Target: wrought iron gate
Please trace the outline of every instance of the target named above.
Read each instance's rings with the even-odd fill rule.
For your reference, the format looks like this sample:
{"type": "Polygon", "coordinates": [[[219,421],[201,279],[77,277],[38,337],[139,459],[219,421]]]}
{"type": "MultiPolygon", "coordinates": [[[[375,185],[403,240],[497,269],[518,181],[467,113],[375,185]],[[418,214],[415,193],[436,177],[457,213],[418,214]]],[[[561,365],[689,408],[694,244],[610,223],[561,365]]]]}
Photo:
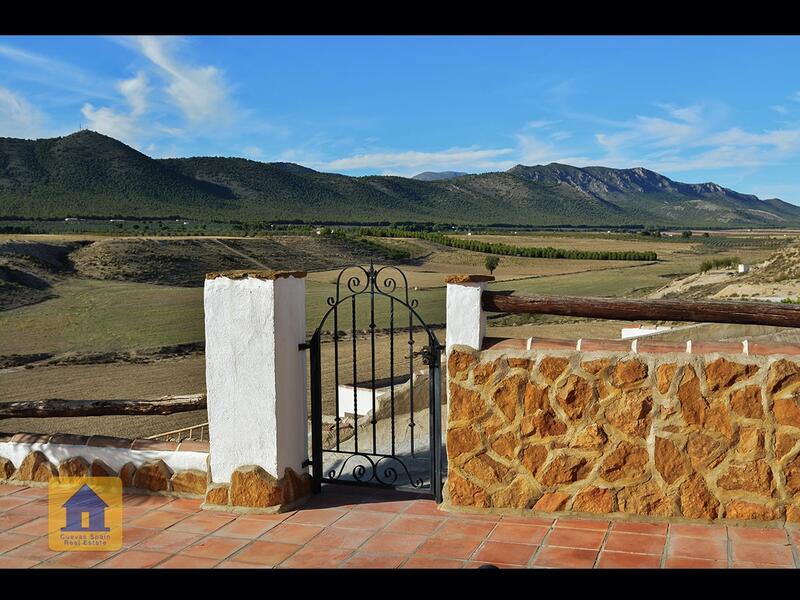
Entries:
{"type": "Polygon", "coordinates": [[[441,501],[442,478],[440,360],[442,348],[434,332],[423,321],[417,311],[418,299],[410,299],[407,276],[398,267],[386,266],[376,269],[371,262],[368,268],[360,266],[344,268],[337,276],[335,296],[327,298],[328,308],[310,340],[311,460],[314,491],[319,492],[323,481],[328,482],[401,488],[429,489],[437,502],[441,501]],[[426,410],[428,435],[424,435],[425,419],[421,422],[417,417],[426,410]],[[367,329],[358,330],[359,315],[362,323],[369,315],[367,329]],[[326,372],[323,378],[323,346],[326,352],[326,372]],[[416,358],[426,367],[415,372],[416,358]],[[420,338],[428,342],[420,347],[420,338]],[[368,364],[362,364],[365,352],[368,364]]]}

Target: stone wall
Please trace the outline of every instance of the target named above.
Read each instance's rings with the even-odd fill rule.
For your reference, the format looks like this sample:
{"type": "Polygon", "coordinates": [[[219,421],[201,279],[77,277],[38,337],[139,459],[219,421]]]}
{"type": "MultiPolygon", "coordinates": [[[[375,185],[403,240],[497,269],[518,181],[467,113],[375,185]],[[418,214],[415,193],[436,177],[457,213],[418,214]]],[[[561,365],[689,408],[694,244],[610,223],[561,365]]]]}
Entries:
{"type": "Polygon", "coordinates": [[[142,439],[136,440],[105,436],[86,436],[67,434],[0,433],[0,482],[32,485],[45,484],[53,477],[120,477],[124,490],[192,497],[204,497],[208,484],[208,442],[184,441],[179,443],[142,439]]]}
{"type": "Polygon", "coordinates": [[[446,501],[450,507],[507,509],[698,520],[800,521],[800,362],[793,357],[732,354],[643,353],[600,351],[496,349],[479,352],[465,346],[455,346],[448,357],[449,409],[447,432],[448,474],[446,501]]]}

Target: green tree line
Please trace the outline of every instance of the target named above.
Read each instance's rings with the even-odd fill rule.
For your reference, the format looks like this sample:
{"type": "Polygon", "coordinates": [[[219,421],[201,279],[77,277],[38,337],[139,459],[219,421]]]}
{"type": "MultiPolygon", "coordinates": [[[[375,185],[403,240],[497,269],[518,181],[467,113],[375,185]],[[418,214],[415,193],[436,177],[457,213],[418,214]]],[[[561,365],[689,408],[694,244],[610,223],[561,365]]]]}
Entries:
{"type": "Polygon", "coordinates": [[[401,237],[422,239],[450,247],[483,253],[512,256],[553,259],[606,260],[651,261],[657,260],[657,253],[652,251],[613,251],[599,250],[593,251],[566,249],[547,247],[524,247],[507,244],[457,238],[434,232],[416,231],[408,231],[399,229],[381,228],[359,228],[359,234],[363,236],[376,237],[403,238],[401,237]]]}

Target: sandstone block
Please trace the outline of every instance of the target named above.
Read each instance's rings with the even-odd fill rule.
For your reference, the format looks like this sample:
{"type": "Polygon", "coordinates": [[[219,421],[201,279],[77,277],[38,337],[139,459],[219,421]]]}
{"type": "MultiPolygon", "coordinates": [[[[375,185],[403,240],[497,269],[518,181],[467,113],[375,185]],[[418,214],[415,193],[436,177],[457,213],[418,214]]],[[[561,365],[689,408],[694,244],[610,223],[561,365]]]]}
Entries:
{"type": "Polygon", "coordinates": [[[734,384],[749,378],[753,376],[758,369],[757,365],[737,363],[721,357],[706,365],[706,380],[710,392],[715,393],[726,389],[734,384]]]}
{"type": "Polygon", "coordinates": [[[70,457],[60,463],[58,469],[58,477],[85,477],[89,475],[89,465],[86,460],[81,457],[70,457]]]}
{"type": "Polygon", "coordinates": [[[759,419],[763,418],[764,414],[761,396],[761,388],[758,386],[749,386],[735,391],[731,395],[731,409],[737,414],[743,417],[759,419]]]}
{"type": "Polygon", "coordinates": [[[24,458],[16,472],[15,479],[22,481],[45,481],[49,480],[48,472],[55,476],[57,474],[45,455],[40,451],[32,451],[24,458]]]}
{"type": "Polygon", "coordinates": [[[786,491],[795,497],[800,493],[800,454],[784,466],[785,486],[786,491]]]}
{"type": "Polygon", "coordinates": [[[671,440],[660,437],[656,437],[655,442],[654,461],[656,468],[664,480],[668,483],[673,483],[682,476],[688,473],[688,469],[682,454],[671,440]]]}
{"type": "Polygon", "coordinates": [[[770,368],[766,384],[768,392],[774,395],[793,392],[800,384],[800,364],[784,359],[782,359],[775,362],[770,368]]]}
{"type": "Polygon", "coordinates": [[[495,404],[510,422],[515,420],[517,410],[517,406],[520,402],[526,386],[526,377],[517,375],[509,377],[505,377],[494,391],[492,397],[495,404]]]}
{"type": "Polygon", "coordinates": [[[56,467],[49,462],[41,464],[37,467],[33,477],[33,481],[42,482],[48,482],[51,478],[58,477],[58,473],[56,467]]]}
{"type": "Polygon", "coordinates": [[[549,383],[554,383],[561,375],[565,370],[569,364],[569,360],[565,358],[553,357],[544,357],[539,364],[539,372],[545,381],[549,383]]]}
{"type": "Polygon", "coordinates": [[[501,483],[509,472],[508,468],[491,458],[486,453],[482,453],[468,460],[463,466],[463,470],[488,485],[492,485],[501,483]]]}
{"type": "Polygon", "coordinates": [[[539,491],[531,481],[526,477],[522,475],[518,475],[508,486],[494,493],[491,499],[492,506],[507,508],[530,508],[540,495],[539,491]]]}
{"type": "Polygon", "coordinates": [[[525,387],[523,400],[524,414],[531,415],[540,410],[549,410],[550,406],[548,398],[548,387],[544,386],[538,386],[534,384],[528,383],[525,387]]]}
{"type": "Polygon", "coordinates": [[[681,406],[682,415],[687,425],[702,425],[705,420],[705,415],[707,403],[701,392],[700,386],[700,382],[692,366],[687,365],[684,370],[680,385],[678,387],[677,396],[681,406]]]}
{"type": "Polygon", "coordinates": [[[721,433],[729,440],[733,437],[733,430],[729,414],[724,404],[718,400],[707,408],[703,422],[704,428],[721,433]]]}
{"type": "Polygon", "coordinates": [[[90,467],[90,472],[92,477],[113,477],[117,476],[116,472],[112,469],[105,463],[99,459],[95,459],[92,463],[90,467]]]}
{"type": "Polygon", "coordinates": [[[674,510],[672,503],[669,499],[653,481],[648,482],[634,486],[624,487],[618,492],[617,497],[619,509],[623,512],[642,515],[665,516],[673,516],[674,510]]]}
{"type": "Polygon", "coordinates": [[[775,457],[779,460],[793,449],[797,441],[797,438],[785,433],[780,432],[775,434],[774,442],[775,446],[775,457]]]}
{"type": "Polygon", "coordinates": [[[637,384],[643,381],[648,375],[648,366],[637,359],[635,359],[618,362],[613,371],[611,379],[614,386],[620,388],[637,384]]]}
{"type": "Polygon", "coordinates": [[[493,414],[482,422],[481,426],[487,437],[490,438],[494,437],[500,430],[509,425],[505,419],[493,414]]]}
{"type": "Polygon", "coordinates": [[[614,496],[612,490],[595,487],[591,487],[582,491],[577,494],[572,506],[572,511],[579,512],[586,512],[602,514],[612,513],[614,496]]]}
{"type": "Polygon", "coordinates": [[[703,478],[698,474],[693,474],[680,486],[680,497],[681,511],[683,516],[688,518],[705,519],[713,519],[717,517],[720,503],[710,492],[703,478]]]}
{"type": "Polygon", "coordinates": [[[764,453],[764,431],[756,427],[741,427],[738,432],[738,442],[735,448],[736,454],[752,454],[756,456],[762,456],[764,453]]]}
{"type": "Polygon", "coordinates": [[[454,471],[448,473],[447,483],[449,499],[452,504],[459,506],[472,506],[485,508],[490,506],[489,498],[486,492],[454,471]]]}
{"type": "Polygon", "coordinates": [[[772,497],[775,487],[772,471],[769,466],[765,461],[754,461],[742,464],[731,464],[727,471],[718,479],[717,484],[721,489],[730,490],[742,490],[749,491],[763,496],[772,497]]]}
{"type": "Polygon", "coordinates": [[[233,506],[262,508],[281,504],[283,497],[283,491],[275,477],[265,471],[262,467],[254,465],[238,467],[231,475],[230,490],[230,501],[233,506]]]}
{"type": "Polygon", "coordinates": [[[521,433],[526,436],[531,435],[542,437],[558,436],[564,434],[567,430],[566,424],[562,422],[552,410],[540,410],[528,416],[523,417],[521,421],[521,433]]]}
{"type": "Polygon", "coordinates": [[[718,465],[724,457],[724,448],[721,443],[709,436],[702,433],[694,433],[689,436],[687,447],[687,452],[693,469],[700,470],[704,468],[712,468],[718,465]]]}
{"type": "Polygon", "coordinates": [[[659,365],[656,371],[656,377],[657,389],[662,395],[667,393],[675,377],[677,370],[677,365],[673,363],[659,365]]]}
{"type": "Polygon", "coordinates": [[[529,359],[515,358],[508,358],[507,361],[509,368],[521,368],[526,370],[530,370],[531,366],[531,362],[529,359]]]}
{"type": "Polygon", "coordinates": [[[780,424],[800,428],[800,400],[792,396],[787,398],[779,398],[774,401],[773,410],[776,421],[780,424]]]}
{"type": "Polygon", "coordinates": [[[579,432],[575,437],[572,444],[573,447],[584,448],[600,448],[607,442],[608,438],[601,425],[591,424],[579,432]]]}
{"type": "Polygon", "coordinates": [[[591,374],[596,375],[608,367],[610,363],[610,359],[599,359],[591,361],[586,361],[581,363],[581,368],[585,371],[591,374]]]}
{"type": "Polygon", "coordinates": [[[491,445],[491,449],[500,456],[513,461],[517,455],[518,437],[513,433],[509,432],[498,437],[491,445]]]}
{"type": "Polygon", "coordinates": [[[537,479],[546,486],[572,483],[583,479],[588,475],[591,470],[592,464],[587,458],[566,455],[562,455],[555,458],[547,465],[542,470],[537,479]]]}
{"type": "Polygon", "coordinates": [[[133,480],[133,487],[153,491],[168,491],[172,472],[163,460],[157,458],[157,460],[144,464],[136,470],[133,480]]]}
{"type": "Polygon", "coordinates": [[[557,399],[560,405],[569,418],[575,420],[581,417],[594,396],[594,392],[590,383],[585,379],[574,375],[570,375],[563,386],[559,390],[557,394],[557,399]]]}
{"type": "Polygon", "coordinates": [[[765,521],[779,519],[780,513],[776,510],[768,506],[740,500],[732,500],[725,505],[725,517],[729,519],[744,520],[758,520],[765,521]]]}
{"type": "Polygon", "coordinates": [[[534,510],[544,512],[556,512],[562,510],[565,506],[570,497],[570,494],[561,492],[545,493],[534,505],[534,510]]]}
{"type": "Polygon", "coordinates": [[[621,431],[631,436],[643,438],[647,436],[652,420],[651,414],[653,403],[651,395],[647,389],[642,389],[624,393],[610,403],[606,409],[605,415],[608,422],[621,431]]]}
{"type": "Polygon", "coordinates": [[[448,377],[452,379],[461,379],[465,378],[467,372],[471,366],[477,363],[477,359],[474,354],[455,350],[452,350],[448,358],[447,369],[448,377]]]}
{"type": "Polygon", "coordinates": [[[8,459],[0,457],[0,480],[10,479],[14,473],[15,469],[14,464],[8,459]]]}
{"type": "Polygon", "coordinates": [[[489,362],[479,363],[473,370],[473,382],[477,385],[483,385],[490,381],[495,379],[500,365],[499,359],[489,362]]]}
{"type": "Polygon", "coordinates": [[[120,470],[119,476],[122,482],[123,488],[129,488],[134,487],[134,482],[136,471],[136,467],[133,463],[129,462],[124,465],[120,470]]]}
{"type": "Polygon", "coordinates": [[[477,448],[480,442],[480,438],[476,431],[470,427],[461,427],[448,430],[447,435],[447,447],[449,456],[454,457],[477,448]]]}
{"type": "Polygon", "coordinates": [[[212,505],[220,505],[224,506],[229,504],[229,486],[226,484],[216,484],[212,483],[207,486],[205,502],[212,505]]]}
{"type": "Polygon", "coordinates": [[[207,473],[199,470],[191,469],[174,473],[171,479],[171,490],[175,492],[199,495],[205,495],[207,487],[207,473]]]}
{"type": "Polygon", "coordinates": [[[450,396],[448,401],[449,413],[448,417],[454,421],[463,420],[473,420],[485,414],[487,408],[479,392],[466,389],[451,381],[450,386],[450,396]]]}
{"type": "Polygon", "coordinates": [[[283,490],[283,495],[282,500],[284,504],[288,504],[294,502],[303,497],[308,496],[311,492],[312,479],[310,474],[306,473],[297,474],[293,469],[287,467],[284,472],[284,475],[280,483],[283,490]]]}
{"type": "Polygon", "coordinates": [[[793,505],[788,505],[786,508],[786,521],[791,523],[795,523],[800,522],[800,507],[793,505]]]}
{"type": "Polygon", "coordinates": [[[632,479],[644,476],[647,472],[647,466],[649,459],[648,452],[646,448],[623,442],[621,442],[605,459],[600,466],[599,473],[602,478],[607,481],[617,481],[623,479],[632,479]]]}
{"type": "Polygon", "coordinates": [[[525,448],[522,452],[522,463],[529,473],[535,476],[540,467],[546,460],[549,452],[545,446],[538,445],[534,445],[525,448]]]}

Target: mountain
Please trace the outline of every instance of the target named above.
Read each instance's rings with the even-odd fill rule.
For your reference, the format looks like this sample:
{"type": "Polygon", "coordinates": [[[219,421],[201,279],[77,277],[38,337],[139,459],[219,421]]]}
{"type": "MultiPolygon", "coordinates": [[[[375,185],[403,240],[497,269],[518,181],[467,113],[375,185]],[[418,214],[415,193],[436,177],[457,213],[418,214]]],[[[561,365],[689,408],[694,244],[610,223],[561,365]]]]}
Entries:
{"type": "Polygon", "coordinates": [[[287,220],[357,222],[365,223],[409,221],[472,224],[553,225],[642,225],[668,227],[751,226],[800,226],[800,208],[777,199],[763,200],[710,183],[696,184],[680,183],[646,169],[579,168],[560,164],[512,167],[509,171],[473,175],[453,173],[451,178],[431,180],[390,176],[353,177],[316,171],[293,163],[266,163],[238,158],[203,157],[155,160],[110,137],[86,130],[61,138],[30,140],[0,137],[0,216],[42,218],[130,216],[165,217],[174,216],[202,220],[287,220]]]}
{"type": "Polygon", "coordinates": [[[446,180],[467,175],[469,174],[464,172],[450,171],[437,172],[427,171],[413,176],[412,179],[424,181],[433,181],[446,180]]]}

